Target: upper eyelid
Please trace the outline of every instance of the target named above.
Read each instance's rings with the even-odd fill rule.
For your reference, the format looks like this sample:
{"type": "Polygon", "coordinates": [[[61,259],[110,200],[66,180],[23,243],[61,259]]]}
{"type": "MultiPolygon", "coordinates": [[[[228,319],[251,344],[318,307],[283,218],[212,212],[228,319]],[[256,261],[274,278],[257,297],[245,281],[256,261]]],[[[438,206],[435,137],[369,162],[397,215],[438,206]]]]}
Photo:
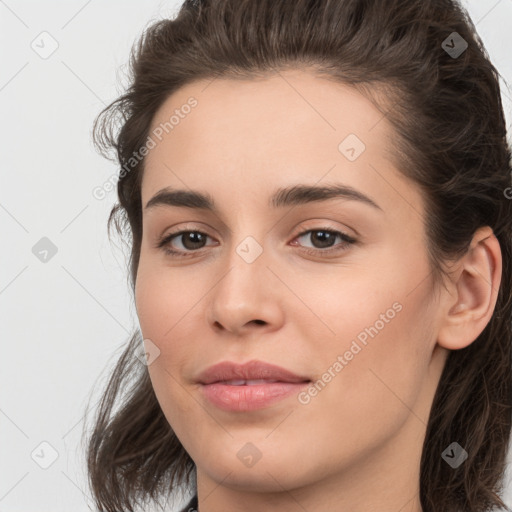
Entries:
{"type": "MultiPolygon", "coordinates": [[[[293,228],[299,230],[294,236],[298,236],[307,231],[324,229],[330,231],[337,231],[352,238],[361,237],[360,233],[354,228],[349,228],[329,226],[325,225],[326,223],[334,221],[328,221],[317,218],[312,218],[298,223],[300,227],[293,228]],[[311,227],[305,226],[304,223],[314,223],[311,227]]],[[[211,231],[207,228],[197,227],[194,221],[188,223],[186,222],[183,226],[160,237],[160,238],[164,238],[172,234],[174,235],[186,232],[199,232],[211,237],[211,235],[205,231],[211,231]],[[189,226],[190,223],[193,226],[189,226]]],[[[230,229],[228,234],[232,234],[230,229]]]]}

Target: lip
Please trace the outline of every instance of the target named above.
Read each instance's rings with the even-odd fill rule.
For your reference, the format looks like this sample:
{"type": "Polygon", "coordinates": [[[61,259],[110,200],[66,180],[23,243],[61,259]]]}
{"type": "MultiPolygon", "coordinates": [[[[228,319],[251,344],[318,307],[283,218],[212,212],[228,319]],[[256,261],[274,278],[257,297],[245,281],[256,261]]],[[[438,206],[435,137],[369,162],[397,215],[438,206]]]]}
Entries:
{"type": "Polygon", "coordinates": [[[202,384],[212,384],[212,383],[239,379],[250,380],[257,380],[262,379],[290,383],[297,383],[311,380],[305,376],[300,376],[279,366],[261,361],[253,360],[243,364],[238,364],[233,362],[225,361],[210,367],[198,375],[198,382],[202,384]]]}
{"type": "Polygon", "coordinates": [[[298,392],[312,381],[307,377],[298,375],[281,367],[260,361],[254,360],[243,364],[239,364],[227,361],[215,365],[208,368],[198,376],[198,381],[201,385],[201,389],[205,398],[214,405],[226,411],[250,411],[267,407],[293,394],[298,392]],[[239,381],[261,381],[256,383],[243,383],[239,381]]]}

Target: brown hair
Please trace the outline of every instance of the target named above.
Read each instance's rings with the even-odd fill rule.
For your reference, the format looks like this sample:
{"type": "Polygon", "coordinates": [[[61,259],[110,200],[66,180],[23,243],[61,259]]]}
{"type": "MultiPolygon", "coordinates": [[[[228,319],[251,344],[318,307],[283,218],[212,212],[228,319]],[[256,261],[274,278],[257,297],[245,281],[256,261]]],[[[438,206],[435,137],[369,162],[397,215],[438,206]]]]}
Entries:
{"type": "MultiPolygon", "coordinates": [[[[127,168],[127,164],[147,140],[150,124],[157,110],[172,93],[195,80],[212,78],[253,79],[271,75],[285,68],[310,68],[320,77],[351,85],[378,104],[397,134],[392,146],[398,170],[420,187],[427,205],[425,223],[433,280],[438,284],[448,275],[444,263],[464,255],[477,228],[490,225],[499,241],[503,259],[502,280],[493,317],[478,338],[466,348],[450,352],[434,398],[421,457],[420,500],[424,512],[480,512],[505,505],[500,498],[512,418],[511,303],[512,264],[511,203],[505,191],[511,186],[511,159],[497,73],[469,17],[460,4],[450,0],[214,0],[187,0],[174,18],[157,21],[147,28],[132,51],[130,63],[131,81],[128,91],[100,112],[94,127],[95,143],[105,156],[113,148],[121,168],[117,188],[119,202],[112,209],[107,226],[114,222],[119,234],[130,237],[131,287],[135,288],[142,234],[141,184],[144,158],[127,168]],[[440,456],[454,440],[468,452],[467,461],[453,470],[440,456]],[[454,47],[454,31],[469,45],[458,57],[446,51],[445,39],[454,47]]],[[[142,341],[138,330],[130,339],[111,376],[94,419],[87,450],[89,483],[100,511],[132,510],[141,503],[167,496],[181,484],[188,484],[196,467],[171,429],[156,399],[147,370],[133,354],[142,341]]]]}

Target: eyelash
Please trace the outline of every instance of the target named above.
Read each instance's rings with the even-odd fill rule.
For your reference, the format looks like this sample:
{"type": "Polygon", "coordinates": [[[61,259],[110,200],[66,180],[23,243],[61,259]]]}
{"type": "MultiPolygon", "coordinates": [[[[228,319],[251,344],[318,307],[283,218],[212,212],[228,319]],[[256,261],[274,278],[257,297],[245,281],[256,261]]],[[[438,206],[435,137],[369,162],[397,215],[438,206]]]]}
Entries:
{"type": "MultiPolygon", "coordinates": [[[[315,249],[305,248],[304,252],[311,255],[315,255],[335,252],[335,253],[345,251],[350,245],[355,244],[357,240],[343,232],[326,228],[315,228],[306,230],[298,234],[294,240],[303,236],[309,233],[320,232],[326,232],[333,235],[339,236],[343,242],[337,246],[324,249],[315,249]]],[[[172,239],[181,235],[188,233],[198,233],[202,235],[208,236],[207,234],[197,230],[183,230],[173,233],[171,233],[162,237],[157,241],[156,248],[163,250],[166,255],[178,258],[185,258],[190,257],[202,250],[189,250],[185,252],[173,250],[168,247],[172,239]]]]}

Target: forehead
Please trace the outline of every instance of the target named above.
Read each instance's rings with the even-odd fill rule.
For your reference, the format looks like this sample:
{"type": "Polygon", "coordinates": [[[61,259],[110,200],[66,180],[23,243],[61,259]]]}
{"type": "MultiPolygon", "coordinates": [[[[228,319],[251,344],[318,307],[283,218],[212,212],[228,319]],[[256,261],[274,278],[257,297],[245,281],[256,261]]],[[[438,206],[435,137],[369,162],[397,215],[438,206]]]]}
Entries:
{"type": "Polygon", "coordinates": [[[373,146],[389,128],[386,122],[381,123],[384,117],[380,110],[354,88],[319,77],[305,71],[289,70],[271,75],[264,79],[244,80],[219,78],[194,82],[183,87],[170,96],[156,113],[152,121],[151,131],[168,127],[162,135],[165,140],[170,134],[176,144],[183,142],[193,133],[195,144],[225,143],[224,149],[233,152],[241,142],[245,151],[253,142],[265,143],[265,147],[278,147],[277,141],[272,136],[279,135],[280,140],[287,138],[287,147],[296,149],[316,147],[320,139],[324,139],[327,146],[350,133],[355,133],[362,139],[372,139],[373,146]],[[191,108],[187,106],[192,97],[197,104],[191,108]],[[173,118],[171,127],[168,122],[173,118]]]}
{"type": "Polygon", "coordinates": [[[409,201],[421,201],[418,191],[395,170],[389,158],[394,136],[393,130],[383,114],[370,100],[351,87],[300,70],[287,70],[266,78],[253,80],[211,79],[191,83],[172,94],[155,114],[149,133],[160,133],[160,139],[146,158],[145,173],[142,183],[143,205],[158,191],[165,187],[213,190],[231,197],[259,193],[270,195],[273,189],[299,183],[342,182],[378,197],[380,189],[385,188],[390,207],[399,195],[409,201]]]}

